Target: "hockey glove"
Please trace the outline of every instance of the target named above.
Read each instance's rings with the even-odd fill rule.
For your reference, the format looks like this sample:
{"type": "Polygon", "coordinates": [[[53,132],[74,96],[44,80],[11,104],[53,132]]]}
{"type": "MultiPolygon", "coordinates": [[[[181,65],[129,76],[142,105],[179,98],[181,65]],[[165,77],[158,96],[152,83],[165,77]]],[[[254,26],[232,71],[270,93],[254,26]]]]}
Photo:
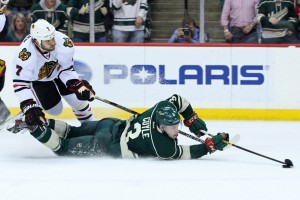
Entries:
{"type": "Polygon", "coordinates": [[[197,114],[194,112],[191,116],[186,118],[184,121],[185,126],[189,127],[189,130],[197,136],[199,137],[204,135],[205,134],[200,131],[202,130],[207,131],[207,128],[205,122],[199,118],[197,114]]]}
{"type": "Polygon", "coordinates": [[[72,80],[68,80],[66,84],[69,91],[74,92],[79,100],[84,100],[93,101],[95,97],[95,92],[90,84],[85,80],[71,79],[72,80]]]}
{"type": "Polygon", "coordinates": [[[47,124],[47,119],[46,121],[45,115],[42,110],[36,103],[33,99],[29,99],[22,102],[21,102],[20,106],[25,116],[25,121],[27,125],[32,126],[36,125],[40,127],[42,127],[47,124]]]}
{"type": "Polygon", "coordinates": [[[6,67],[5,62],[4,60],[0,59],[0,78],[4,77],[6,71],[6,67]]]}
{"type": "Polygon", "coordinates": [[[212,153],[218,150],[222,151],[228,144],[223,142],[223,140],[225,141],[229,141],[229,134],[227,133],[218,133],[218,134],[214,136],[211,139],[210,137],[206,139],[204,143],[206,146],[209,152],[212,153]]]}

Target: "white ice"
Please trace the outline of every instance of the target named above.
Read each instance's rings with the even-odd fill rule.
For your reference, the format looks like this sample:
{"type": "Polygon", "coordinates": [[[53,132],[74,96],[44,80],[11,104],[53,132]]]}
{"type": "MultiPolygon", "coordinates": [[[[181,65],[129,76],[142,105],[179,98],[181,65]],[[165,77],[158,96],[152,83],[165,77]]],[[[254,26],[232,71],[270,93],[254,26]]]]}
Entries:
{"type": "MultiPolygon", "coordinates": [[[[281,161],[288,159],[292,160],[295,167],[288,169],[282,168],[282,164],[252,154],[233,147],[225,151],[208,155],[197,160],[184,160],[166,161],[153,159],[137,160],[127,160],[108,158],[76,158],[58,157],[28,134],[14,134],[4,131],[0,132],[0,200],[122,200],[191,200],[195,199],[202,200],[214,199],[219,200],[300,200],[300,122],[238,121],[206,121],[210,132],[227,131],[233,135],[240,134],[241,138],[238,145],[281,161]]],[[[193,144],[198,143],[181,135],[178,140],[183,144],[193,144]]],[[[69,121],[70,124],[76,124],[76,121],[69,121]]],[[[185,132],[189,129],[181,127],[185,132]]]]}

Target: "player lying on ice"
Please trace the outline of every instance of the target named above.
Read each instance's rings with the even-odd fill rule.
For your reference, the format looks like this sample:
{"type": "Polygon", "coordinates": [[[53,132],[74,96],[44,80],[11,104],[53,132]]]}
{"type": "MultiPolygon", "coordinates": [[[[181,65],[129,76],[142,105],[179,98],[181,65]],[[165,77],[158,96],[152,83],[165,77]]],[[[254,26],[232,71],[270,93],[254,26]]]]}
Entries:
{"type": "Polygon", "coordinates": [[[203,136],[201,130],[207,130],[205,122],[199,118],[192,108],[189,102],[184,98],[175,94],[166,100],[159,102],[153,107],[138,115],[133,115],[129,120],[123,120],[115,118],[107,118],[97,121],[91,121],[83,122],[80,127],[70,126],[65,122],[57,120],[49,119],[47,127],[36,124],[28,128],[32,136],[51,149],[56,154],[62,156],[110,156],[119,158],[155,157],[163,159],[192,159],[199,158],[209,153],[215,152],[217,150],[222,150],[227,145],[221,141],[230,139],[228,133],[219,133],[215,136],[206,138],[204,144],[190,145],[179,145],[177,138],[179,130],[178,127],[180,123],[180,117],[178,113],[180,113],[184,119],[184,124],[189,127],[189,130],[198,136],[203,136]]]}

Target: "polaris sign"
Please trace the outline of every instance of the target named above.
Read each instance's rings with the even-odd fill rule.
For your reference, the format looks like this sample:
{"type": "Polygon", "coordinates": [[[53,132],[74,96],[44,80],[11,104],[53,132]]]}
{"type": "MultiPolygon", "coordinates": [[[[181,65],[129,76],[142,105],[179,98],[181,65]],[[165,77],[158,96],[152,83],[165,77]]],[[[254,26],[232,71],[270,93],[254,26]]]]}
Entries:
{"type": "MultiPolygon", "coordinates": [[[[131,83],[138,85],[143,84],[147,84],[149,85],[154,84],[157,82],[161,84],[172,85],[184,85],[188,81],[192,80],[196,82],[197,85],[211,85],[215,83],[221,83],[225,85],[263,85],[265,78],[263,72],[263,65],[246,65],[240,66],[234,65],[230,66],[224,65],[206,65],[205,68],[198,65],[183,65],[179,67],[178,72],[178,76],[171,79],[167,79],[166,65],[159,65],[158,67],[151,65],[133,65],[132,67],[128,67],[125,65],[104,65],[104,84],[110,84],[112,80],[124,80],[130,78],[131,83]]],[[[168,77],[170,76],[168,73],[168,77]]]]}

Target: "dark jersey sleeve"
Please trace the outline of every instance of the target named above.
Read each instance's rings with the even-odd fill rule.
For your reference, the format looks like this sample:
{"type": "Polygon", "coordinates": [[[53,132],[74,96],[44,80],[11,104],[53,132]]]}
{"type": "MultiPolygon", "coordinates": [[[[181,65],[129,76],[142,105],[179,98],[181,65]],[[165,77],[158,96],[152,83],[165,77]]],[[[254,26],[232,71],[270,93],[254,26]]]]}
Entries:
{"type": "Polygon", "coordinates": [[[3,77],[0,77],[0,90],[1,92],[4,86],[5,80],[5,76],[1,76],[3,77]]]}
{"type": "Polygon", "coordinates": [[[0,90],[1,92],[3,88],[5,83],[5,74],[6,70],[5,61],[0,59],[0,90]]]}
{"type": "Polygon", "coordinates": [[[194,112],[192,107],[189,101],[183,97],[177,94],[175,94],[173,95],[166,100],[176,106],[177,111],[184,117],[184,119],[191,116],[193,113],[194,112]]]}

